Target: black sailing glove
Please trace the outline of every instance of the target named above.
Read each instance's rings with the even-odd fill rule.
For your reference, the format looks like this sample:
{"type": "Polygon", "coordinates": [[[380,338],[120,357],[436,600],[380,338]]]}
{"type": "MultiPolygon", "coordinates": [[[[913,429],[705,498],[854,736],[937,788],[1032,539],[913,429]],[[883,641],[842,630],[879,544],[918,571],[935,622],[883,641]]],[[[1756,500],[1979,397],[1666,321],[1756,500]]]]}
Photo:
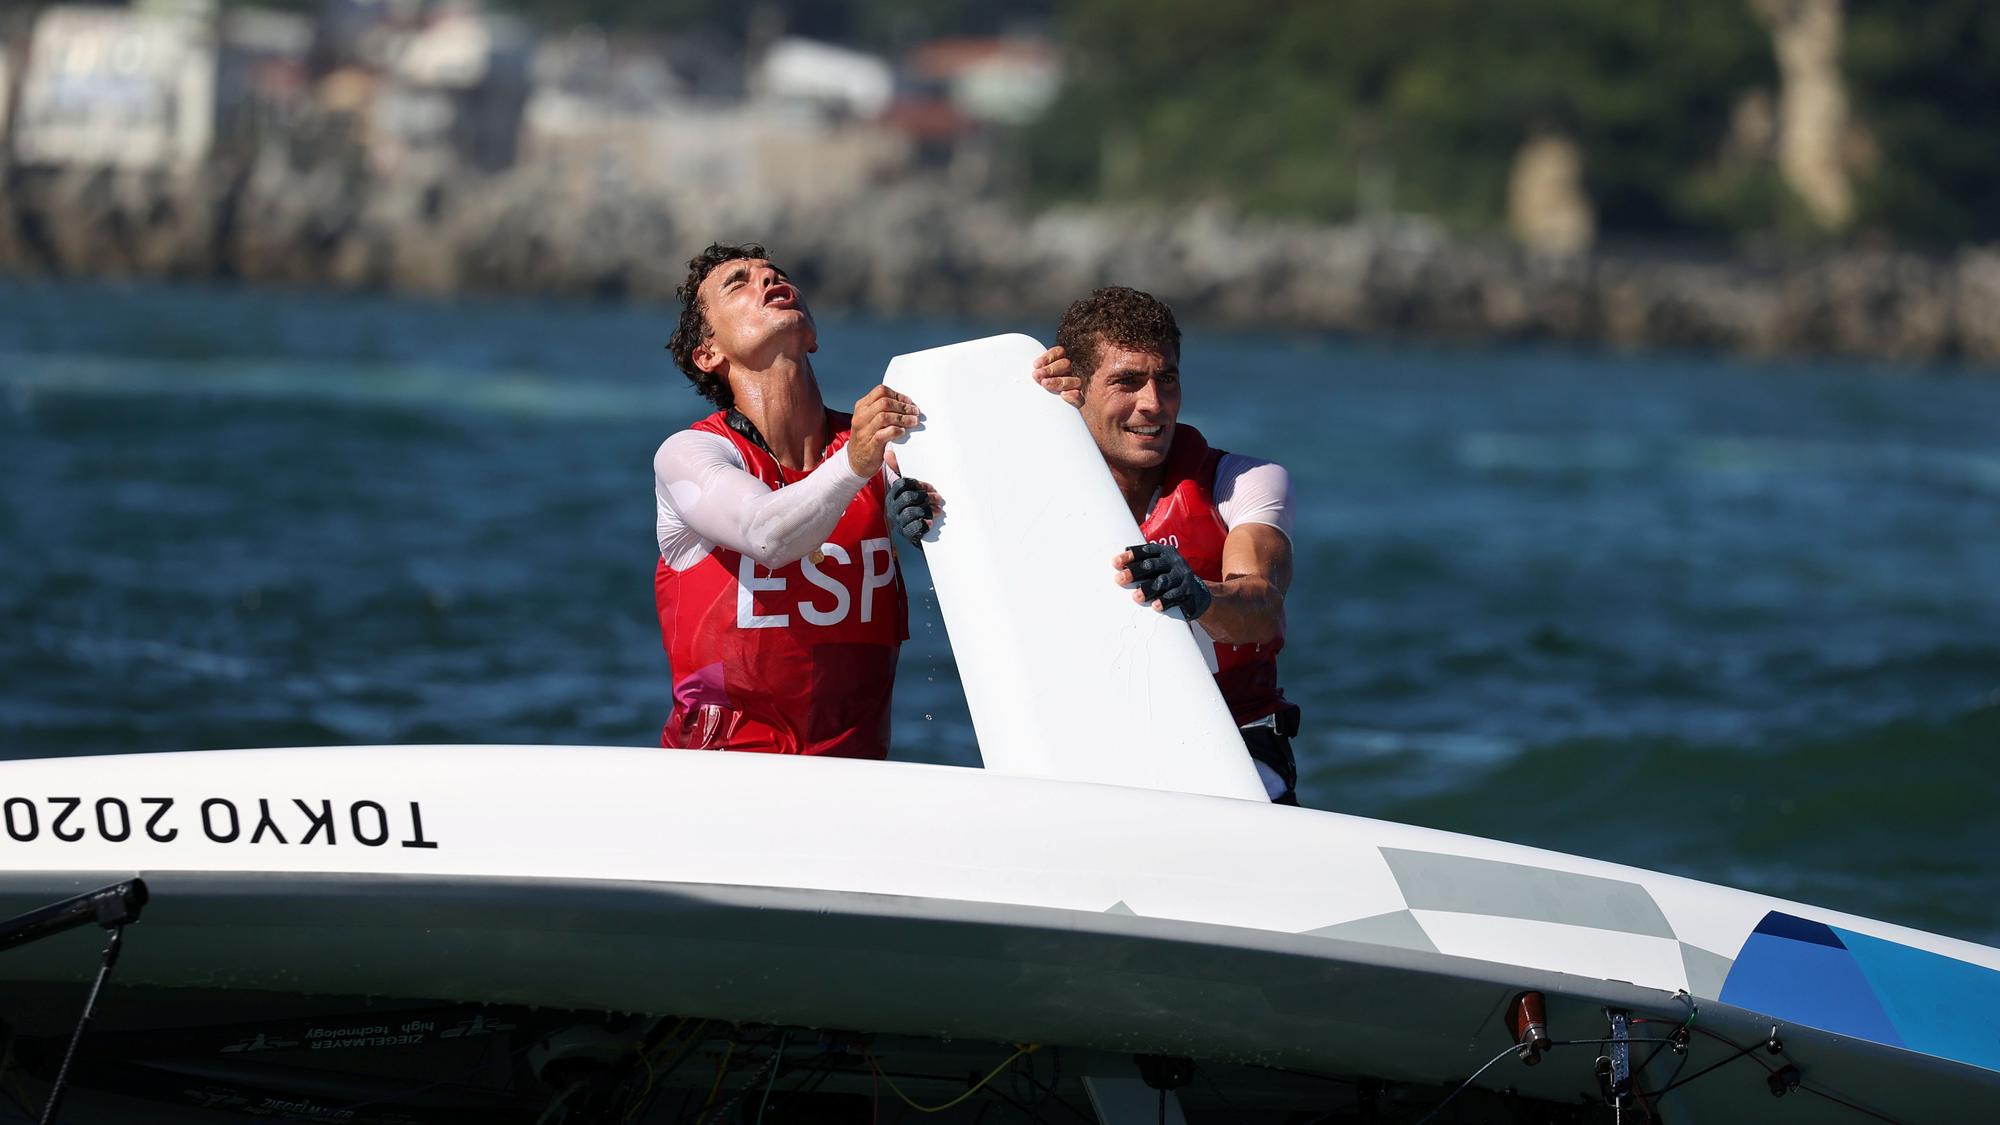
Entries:
{"type": "Polygon", "coordinates": [[[1128,568],[1138,583],[1138,587],[1148,602],[1158,601],[1165,610],[1179,608],[1189,621],[1196,619],[1210,607],[1214,596],[1175,547],[1160,543],[1146,543],[1128,549],[1133,557],[1128,568]]]}
{"type": "Polygon", "coordinates": [[[909,541],[920,549],[922,537],[929,531],[935,516],[926,485],[912,478],[900,477],[890,485],[887,497],[888,513],[891,524],[909,541]]]}

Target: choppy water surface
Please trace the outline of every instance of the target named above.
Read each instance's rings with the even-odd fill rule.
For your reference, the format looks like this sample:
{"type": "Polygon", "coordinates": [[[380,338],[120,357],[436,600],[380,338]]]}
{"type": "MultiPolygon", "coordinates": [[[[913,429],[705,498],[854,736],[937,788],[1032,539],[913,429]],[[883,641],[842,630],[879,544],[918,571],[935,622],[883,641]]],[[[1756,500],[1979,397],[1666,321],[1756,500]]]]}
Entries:
{"type": "MultiPolygon", "coordinates": [[[[1301,749],[1306,804],[1538,844],[1784,895],[1994,943],[2000,940],[2000,850],[1989,827],[2000,790],[2000,377],[1811,364],[1402,348],[1193,334],[1186,351],[1186,417],[1219,444],[1285,462],[1301,503],[1284,682],[1308,713],[1301,749]]],[[[652,606],[651,450],[703,410],[662,351],[672,311],[497,303],[445,305],[276,293],[0,284],[0,752],[11,756],[361,742],[654,743],[669,698],[652,606]]],[[[897,702],[897,757],[962,764],[978,760],[950,654],[920,562],[897,702]]],[[[819,370],[831,401],[850,402],[896,353],[995,331],[1051,327],[824,319],[819,370]]]]}

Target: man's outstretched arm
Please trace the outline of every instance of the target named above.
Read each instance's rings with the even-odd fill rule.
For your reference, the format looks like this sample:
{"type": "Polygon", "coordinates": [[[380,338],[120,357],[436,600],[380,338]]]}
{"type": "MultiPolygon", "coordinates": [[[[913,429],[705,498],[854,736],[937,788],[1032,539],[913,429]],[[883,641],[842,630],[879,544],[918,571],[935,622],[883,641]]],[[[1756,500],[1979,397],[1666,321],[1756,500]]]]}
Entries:
{"type": "Polygon", "coordinates": [[[1241,525],[1230,531],[1224,543],[1222,581],[1209,584],[1215,602],[1199,622],[1216,642],[1232,644],[1266,644],[1278,638],[1283,632],[1285,599],[1293,574],[1292,544],[1288,536],[1274,526],[1254,523],[1241,525]]]}

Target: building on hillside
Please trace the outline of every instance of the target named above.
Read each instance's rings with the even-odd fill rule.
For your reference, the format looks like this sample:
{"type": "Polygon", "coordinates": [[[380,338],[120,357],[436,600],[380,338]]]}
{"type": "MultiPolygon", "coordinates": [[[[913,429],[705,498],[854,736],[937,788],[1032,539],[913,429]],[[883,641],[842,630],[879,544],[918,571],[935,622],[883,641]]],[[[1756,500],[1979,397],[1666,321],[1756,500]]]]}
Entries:
{"type": "Polygon", "coordinates": [[[907,86],[947,101],[973,122],[982,125],[1021,125],[1033,122],[1051,107],[1060,88],[1061,69],[1055,48],[1045,40],[1022,37],[1003,38],[963,38],[939,40],[918,46],[905,60],[903,72],[907,86]]]}
{"type": "Polygon", "coordinates": [[[615,41],[597,31],[577,31],[543,41],[535,50],[530,67],[530,91],[521,123],[520,160],[545,168],[556,167],[599,188],[628,186],[652,181],[654,138],[666,116],[689,96],[688,88],[670,66],[659,42],[622,37],[615,41]]]}
{"type": "Polygon", "coordinates": [[[787,37],[775,41],[755,63],[748,78],[752,99],[810,108],[832,119],[873,121],[891,104],[895,90],[895,74],[889,63],[871,54],[805,38],[787,37]]]}
{"type": "Polygon", "coordinates": [[[214,133],[217,51],[207,20],[173,14],[105,8],[59,6],[46,9],[35,23],[18,94],[11,144],[16,160],[27,165],[97,165],[141,169],[185,167],[199,163],[209,152],[214,133]]]}
{"type": "Polygon", "coordinates": [[[903,60],[896,101],[884,120],[909,138],[921,165],[943,172],[961,191],[990,192],[1005,182],[1003,133],[1033,121],[1049,110],[1060,90],[1061,68],[1054,46],[1038,38],[949,38],[920,45],[903,60]]]}
{"type": "Polygon", "coordinates": [[[547,42],[537,51],[532,71],[534,84],[522,126],[521,159],[540,168],[558,170],[584,196],[609,191],[645,195],[700,193],[760,207],[851,197],[904,173],[910,165],[908,141],[874,119],[887,98],[888,69],[847,68],[856,52],[768,54],[749,77],[750,100],[712,65],[716,52],[694,45],[626,39],[614,43],[583,32],[547,42]]]}
{"type": "Polygon", "coordinates": [[[459,167],[491,172],[506,169],[516,161],[523,110],[528,97],[532,39],[517,21],[467,5],[444,7],[415,30],[382,34],[373,44],[383,70],[374,94],[368,129],[370,159],[379,172],[392,173],[423,167],[459,167]]]}
{"type": "Polygon", "coordinates": [[[531,112],[524,123],[521,159],[539,168],[555,170],[583,193],[612,191],[651,196],[691,193],[731,201],[750,211],[795,204],[826,203],[852,197],[905,175],[911,167],[910,145],[899,133],[872,122],[824,122],[763,103],[723,103],[683,101],[644,115],[573,104],[561,114],[531,112]]]}
{"type": "Polygon", "coordinates": [[[615,40],[595,30],[581,30],[543,40],[533,52],[529,70],[531,87],[527,116],[560,121],[572,116],[604,113],[643,115],[692,97],[695,93],[671,65],[663,44],[643,37],[620,36],[615,40]]]}
{"type": "Polygon", "coordinates": [[[311,108],[312,58],[318,37],[315,22],[308,17],[265,9],[231,7],[219,20],[219,51],[217,96],[218,134],[225,138],[240,138],[254,142],[265,137],[285,135],[301,127],[301,119],[311,108]]]}

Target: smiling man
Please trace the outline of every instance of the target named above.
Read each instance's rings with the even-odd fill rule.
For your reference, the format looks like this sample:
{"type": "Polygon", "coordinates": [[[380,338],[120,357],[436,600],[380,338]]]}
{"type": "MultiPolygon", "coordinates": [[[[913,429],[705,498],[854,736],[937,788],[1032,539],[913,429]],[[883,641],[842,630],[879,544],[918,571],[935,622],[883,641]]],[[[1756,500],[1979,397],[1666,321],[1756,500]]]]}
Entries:
{"type": "Polygon", "coordinates": [[[899,646],[907,637],[907,601],[888,533],[891,519],[912,541],[921,537],[936,512],[937,495],[919,482],[894,477],[887,445],[919,420],[915,403],[879,384],[860,397],[851,415],[826,408],[809,359],[818,346],[815,322],[796,284],[755,245],[715,245],[690,260],[680,321],[668,346],[682,372],[718,410],[663,442],[654,458],[657,527],[656,606],[673,678],[673,708],[661,735],[666,747],[884,758],[889,745],[889,703],[899,646]]]}
{"type": "Polygon", "coordinates": [[[1148,293],[1108,286],[1069,306],[1060,323],[1055,345],[1035,363],[1034,378],[1078,407],[1146,540],[1111,559],[1118,584],[1136,587],[1133,597],[1161,611],[1176,607],[1215,641],[1218,685],[1274,802],[1296,805],[1296,767],[1290,741],[1298,730],[1299,708],[1286,699],[1277,680],[1277,655],[1283,644],[1285,595],[1291,581],[1293,501],[1288,473],[1278,464],[1214,449],[1194,427],[1181,423],[1180,333],[1171,309],[1148,293]]]}

